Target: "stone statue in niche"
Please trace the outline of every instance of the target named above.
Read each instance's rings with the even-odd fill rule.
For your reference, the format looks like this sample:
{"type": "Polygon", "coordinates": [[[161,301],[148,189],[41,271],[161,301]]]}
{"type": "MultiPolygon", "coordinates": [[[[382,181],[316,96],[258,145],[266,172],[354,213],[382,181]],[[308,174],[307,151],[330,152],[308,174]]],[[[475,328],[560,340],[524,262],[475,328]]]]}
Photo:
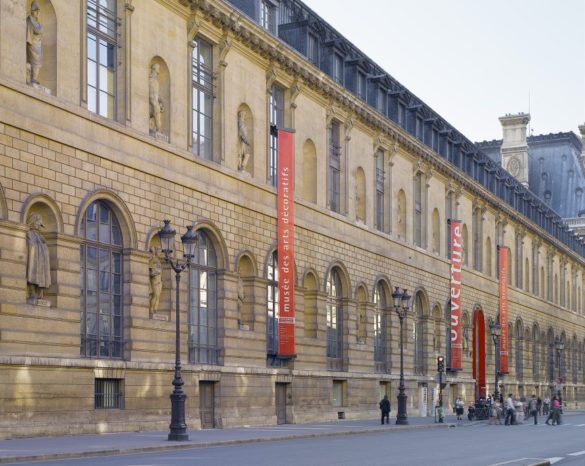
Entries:
{"type": "Polygon", "coordinates": [[[245,323],[241,318],[244,311],[244,304],[246,296],[245,295],[245,289],[243,280],[240,275],[238,278],[237,291],[237,307],[239,319],[239,326],[241,330],[248,330],[250,329],[249,325],[245,323]]]}
{"type": "Polygon", "coordinates": [[[28,252],[27,259],[27,276],[28,294],[31,301],[36,304],[43,298],[44,289],[49,288],[51,284],[50,263],[49,249],[45,239],[40,232],[40,228],[44,228],[41,215],[37,213],[33,213],[28,220],[29,230],[26,235],[28,252]]]}
{"type": "Polygon", "coordinates": [[[150,293],[149,309],[152,314],[157,311],[159,306],[162,289],[162,265],[158,254],[160,249],[156,248],[150,248],[151,256],[149,260],[150,293]]]}
{"type": "Polygon", "coordinates": [[[248,129],[246,123],[246,113],[243,111],[238,111],[238,123],[239,145],[239,151],[238,170],[245,171],[247,166],[250,155],[250,140],[248,134],[248,129]]]}
{"type": "Polygon", "coordinates": [[[149,124],[150,134],[160,139],[162,139],[168,142],[168,136],[163,133],[162,122],[162,115],[165,111],[165,106],[160,94],[160,85],[159,81],[160,65],[157,63],[152,63],[149,79],[149,109],[150,115],[149,124]]]}
{"type": "Polygon", "coordinates": [[[27,61],[27,83],[33,85],[39,85],[38,77],[42,64],[42,26],[39,20],[40,7],[37,1],[33,1],[31,5],[31,12],[27,19],[26,47],[27,61]]]}

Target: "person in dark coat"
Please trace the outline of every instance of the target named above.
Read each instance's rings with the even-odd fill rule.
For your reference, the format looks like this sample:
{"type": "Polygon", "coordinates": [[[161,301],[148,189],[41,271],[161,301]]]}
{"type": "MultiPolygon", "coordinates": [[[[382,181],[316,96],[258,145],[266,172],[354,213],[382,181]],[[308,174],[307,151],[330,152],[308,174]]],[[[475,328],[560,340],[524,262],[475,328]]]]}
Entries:
{"type": "Polygon", "coordinates": [[[391,410],[391,407],[390,402],[387,395],[384,395],[384,398],[380,401],[379,405],[381,412],[381,424],[384,424],[384,420],[386,419],[386,424],[389,424],[389,414],[391,410]]]}

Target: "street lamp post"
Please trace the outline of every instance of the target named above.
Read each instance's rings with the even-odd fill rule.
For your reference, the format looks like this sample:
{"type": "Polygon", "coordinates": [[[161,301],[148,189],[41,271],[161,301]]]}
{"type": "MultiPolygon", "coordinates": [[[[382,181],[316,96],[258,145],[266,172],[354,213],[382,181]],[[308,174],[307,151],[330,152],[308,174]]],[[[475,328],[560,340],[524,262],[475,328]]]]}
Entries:
{"type": "MultiPolygon", "coordinates": [[[[561,385],[564,381],[562,375],[561,358],[561,354],[564,349],[564,342],[561,338],[557,336],[555,339],[554,343],[557,354],[558,364],[558,374],[557,385],[561,385]]],[[[557,394],[561,394],[559,389],[557,394]]]]}
{"type": "Polygon", "coordinates": [[[405,288],[402,293],[397,286],[392,294],[392,296],[395,310],[400,320],[400,376],[399,393],[397,397],[398,403],[398,410],[396,422],[397,425],[408,425],[406,405],[407,397],[405,393],[403,359],[403,321],[407,314],[409,307],[409,302],[411,297],[405,288]]]}
{"type": "Polygon", "coordinates": [[[176,233],[172,228],[169,220],[164,220],[164,227],[159,231],[159,235],[162,245],[162,251],[164,254],[166,262],[168,262],[175,273],[176,283],[176,324],[175,347],[175,372],[173,382],[174,390],[170,396],[171,402],[171,416],[170,431],[168,435],[168,441],[184,441],[189,440],[185,418],[185,405],[186,395],[183,390],[184,383],[181,374],[180,347],[180,317],[179,294],[180,275],[183,270],[188,269],[194,256],[194,250],[197,239],[197,234],[192,230],[193,226],[187,226],[187,231],[181,238],[184,251],[184,260],[180,261],[179,259],[173,260],[172,256],[174,245],[174,240],[176,233]]]}
{"type": "Polygon", "coordinates": [[[501,332],[500,324],[496,323],[490,323],[490,329],[491,335],[494,343],[495,373],[495,390],[494,394],[495,400],[493,401],[499,400],[500,396],[499,395],[499,380],[498,382],[499,374],[499,358],[498,349],[499,345],[498,345],[501,332]]]}

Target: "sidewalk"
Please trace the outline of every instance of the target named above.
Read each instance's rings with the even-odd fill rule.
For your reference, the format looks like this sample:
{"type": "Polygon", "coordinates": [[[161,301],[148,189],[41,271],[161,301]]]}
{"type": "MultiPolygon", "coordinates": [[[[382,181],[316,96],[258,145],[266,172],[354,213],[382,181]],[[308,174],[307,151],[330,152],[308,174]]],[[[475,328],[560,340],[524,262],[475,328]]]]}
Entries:
{"type": "Polygon", "coordinates": [[[91,456],[101,456],[178,449],[196,448],[257,442],[369,433],[386,431],[390,432],[421,429],[454,427],[458,423],[462,425],[469,424],[467,420],[457,421],[455,416],[446,416],[443,424],[435,423],[433,417],[422,418],[418,417],[408,418],[409,426],[395,426],[395,417],[390,419],[391,425],[380,425],[380,420],[343,420],[331,422],[304,424],[287,424],[276,426],[260,426],[189,431],[189,441],[181,442],[168,442],[167,437],[168,432],[136,432],[90,435],[26,438],[0,441],[0,464],[8,464],[21,462],[42,461],[91,456]]]}

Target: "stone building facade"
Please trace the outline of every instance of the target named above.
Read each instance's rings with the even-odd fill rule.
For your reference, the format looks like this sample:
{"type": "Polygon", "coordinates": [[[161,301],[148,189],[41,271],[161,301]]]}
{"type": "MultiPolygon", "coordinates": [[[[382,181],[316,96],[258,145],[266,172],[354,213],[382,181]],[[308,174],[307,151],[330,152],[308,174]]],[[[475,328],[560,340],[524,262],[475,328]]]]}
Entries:
{"type": "Polygon", "coordinates": [[[451,407],[457,395],[470,402],[480,393],[493,391],[494,351],[488,324],[498,319],[497,245],[510,246],[510,372],[502,380],[504,389],[521,395],[561,389],[570,407],[585,402],[585,247],[554,215],[440,117],[387,75],[381,76],[375,64],[298,1],[252,2],[254,9],[218,0],[155,0],[147,2],[108,0],[38,0],[43,52],[38,84],[27,80],[27,20],[31,5],[25,0],[0,1],[0,437],[165,429],[169,422],[175,346],[175,281],[160,253],[159,229],[168,218],[180,234],[191,224],[199,237],[193,266],[180,281],[182,361],[188,427],[195,429],[378,416],[377,403],[384,392],[395,401],[399,372],[399,323],[390,298],[394,287],[407,288],[412,296],[403,344],[409,416],[431,416],[437,399],[436,356],[448,355],[450,272],[447,218],[463,222],[463,369],[449,374],[446,401],[451,407]],[[296,359],[283,361],[273,349],[278,336],[276,306],[276,159],[270,125],[295,129],[296,359]],[[279,27],[288,34],[304,22],[317,32],[308,49],[278,35],[279,27]],[[30,270],[45,266],[51,274],[48,287],[36,282],[30,270]],[[565,343],[563,351],[555,349],[555,338],[565,343]]]}

